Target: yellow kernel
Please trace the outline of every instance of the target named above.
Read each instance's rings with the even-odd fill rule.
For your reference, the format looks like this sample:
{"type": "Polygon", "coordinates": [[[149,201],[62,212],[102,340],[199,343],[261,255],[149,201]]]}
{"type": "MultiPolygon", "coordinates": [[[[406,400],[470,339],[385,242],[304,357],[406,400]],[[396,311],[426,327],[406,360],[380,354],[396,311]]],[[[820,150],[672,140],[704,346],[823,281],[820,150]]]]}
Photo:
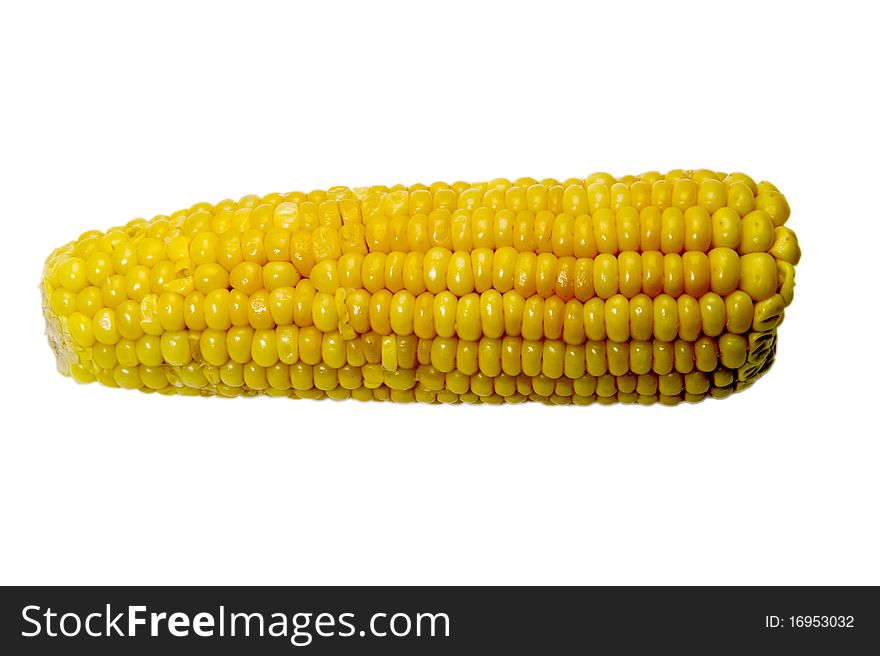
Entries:
{"type": "Polygon", "coordinates": [[[129,389],[138,389],[142,386],[139,369],[137,365],[128,365],[118,364],[114,369],[113,374],[114,380],[120,388],[129,389]]]}
{"type": "Polygon", "coordinates": [[[142,265],[149,267],[153,266],[166,258],[166,250],[164,241],[156,238],[148,237],[142,240],[138,245],[136,250],[137,254],[137,262],[142,265]]]}
{"type": "Polygon", "coordinates": [[[618,292],[619,283],[618,260],[614,255],[607,253],[602,253],[595,258],[593,268],[593,284],[596,295],[603,299],[608,299],[618,292]]]}
{"type": "Polygon", "coordinates": [[[206,263],[197,266],[193,274],[195,289],[205,295],[214,290],[227,288],[229,277],[228,272],[220,265],[216,263],[206,263]]]}
{"type": "Polygon", "coordinates": [[[602,341],[606,339],[605,315],[605,301],[599,298],[592,298],[584,304],[583,308],[584,316],[584,326],[586,338],[592,341],[602,341]]]}
{"type": "Polygon", "coordinates": [[[219,235],[215,255],[215,261],[221,265],[225,270],[230,272],[239,264],[243,261],[242,252],[242,233],[237,230],[229,230],[219,235]]]}
{"type": "Polygon", "coordinates": [[[114,345],[119,339],[119,335],[116,324],[116,316],[113,310],[106,308],[97,311],[92,320],[92,329],[95,340],[101,344],[108,345],[114,345]]]}
{"type": "Polygon", "coordinates": [[[292,288],[301,278],[301,276],[292,264],[288,262],[269,261],[263,268],[263,286],[265,290],[270,292],[283,287],[292,288]]]}
{"type": "Polygon", "coordinates": [[[672,193],[672,205],[683,211],[691,207],[695,206],[697,202],[698,189],[696,184],[691,180],[687,178],[683,178],[674,182],[672,193]]]}
{"type": "Polygon", "coordinates": [[[617,264],[618,284],[620,293],[628,298],[632,298],[642,290],[642,256],[638,253],[634,251],[625,251],[620,253],[617,259],[617,264]]]}
{"type": "Polygon", "coordinates": [[[440,247],[432,247],[425,255],[423,266],[423,275],[425,285],[428,291],[434,294],[438,294],[447,289],[447,272],[452,257],[452,253],[448,249],[440,247]]]}
{"type": "Polygon", "coordinates": [[[402,275],[404,288],[415,296],[419,295],[426,291],[426,287],[424,283],[423,274],[424,260],[425,256],[424,253],[417,251],[411,251],[405,255],[402,270],[402,275]]]}
{"type": "Polygon", "coordinates": [[[387,335],[391,334],[390,315],[389,313],[392,296],[391,292],[386,289],[381,289],[371,296],[369,304],[369,317],[371,329],[380,335],[387,335]]]}
{"type": "Polygon", "coordinates": [[[90,285],[101,287],[110,275],[114,273],[111,255],[100,251],[94,251],[88,258],[85,263],[86,273],[86,277],[90,285]]]}
{"type": "Polygon", "coordinates": [[[220,367],[220,379],[224,385],[235,388],[244,385],[243,364],[230,360],[220,367]]]}
{"type": "Polygon", "coordinates": [[[399,335],[409,335],[413,333],[414,327],[414,315],[416,298],[410,291],[402,290],[395,293],[392,299],[390,309],[390,318],[391,328],[394,334],[399,335]]]}
{"type": "Polygon", "coordinates": [[[185,326],[184,310],[184,298],[179,294],[165,292],[158,297],[156,303],[156,309],[160,326],[167,331],[179,331],[184,330],[185,326]]]}
{"type": "Polygon", "coordinates": [[[775,329],[782,321],[784,317],[784,311],[785,305],[783,297],[779,294],[775,294],[769,298],[754,305],[754,316],[752,329],[756,331],[767,331],[775,329]]]}
{"type": "Polygon", "coordinates": [[[610,208],[611,194],[609,187],[601,181],[597,181],[587,184],[587,205],[591,215],[595,216],[598,210],[610,208]]]}
{"type": "Polygon", "coordinates": [[[647,340],[651,338],[653,334],[654,313],[653,312],[653,300],[648,296],[644,294],[638,294],[629,301],[629,326],[631,338],[635,340],[647,340]]]}
{"type": "Polygon", "coordinates": [[[63,288],[58,288],[52,291],[50,302],[50,307],[53,313],[59,316],[69,316],[75,310],[77,295],[71,291],[63,288]]]}
{"type": "Polygon", "coordinates": [[[322,225],[315,229],[312,234],[312,242],[313,256],[316,261],[327,259],[338,259],[341,254],[341,244],[337,228],[322,225]]]}
{"type": "Polygon", "coordinates": [[[270,367],[278,362],[279,357],[276,340],[276,331],[273,329],[259,329],[254,331],[253,338],[251,342],[251,358],[254,363],[262,367],[270,367]]]}
{"type": "MultiPolygon", "coordinates": [[[[336,260],[326,259],[317,263],[313,268],[309,276],[317,291],[332,295],[340,285],[336,260]]],[[[289,282],[278,286],[290,286],[294,283],[289,282]]]]}
{"type": "Polygon", "coordinates": [[[708,336],[713,337],[720,335],[723,331],[725,327],[727,318],[724,299],[716,293],[710,292],[699,298],[701,325],[703,333],[708,336]]]}
{"type": "Polygon", "coordinates": [[[521,331],[523,338],[529,340],[539,340],[543,338],[544,306],[544,299],[536,295],[526,299],[523,308],[521,331]]]}
{"type": "Polygon", "coordinates": [[[608,339],[615,342],[624,342],[628,340],[630,335],[630,315],[629,300],[624,296],[620,294],[615,294],[608,299],[605,304],[605,326],[608,339]]]}
{"type": "Polygon", "coordinates": [[[450,292],[456,296],[461,297],[474,291],[474,284],[470,253],[462,251],[455,251],[450,258],[447,270],[447,278],[446,285],[450,292]]]}
{"type": "Polygon", "coordinates": [[[767,212],[755,210],[743,217],[741,222],[742,232],[742,238],[738,253],[743,254],[769,251],[774,242],[774,227],[767,212]]]}
{"type": "Polygon", "coordinates": [[[684,216],[684,228],[685,232],[684,247],[685,251],[697,251],[705,253],[711,248],[713,232],[712,229],[712,218],[705,208],[697,206],[692,206],[685,211],[684,216]]]}
{"type": "Polygon", "coordinates": [[[565,302],[557,296],[552,296],[545,299],[543,310],[543,334],[545,339],[557,340],[562,337],[564,327],[565,311],[565,302]]]}
{"type": "Polygon", "coordinates": [[[237,290],[248,296],[260,290],[263,286],[263,272],[262,265],[253,261],[244,261],[237,265],[229,274],[229,282],[233,289],[237,290]]]}
{"type": "Polygon", "coordinates": [[[297,362],[299,357],[298,352],[299,328],[294,325],[286,325],[276,327],[275,343],[278,355],[280,360],[284,363],[289,365],[297,362]]]}
{"type": "Polygon", "coordinates": [[[701,322],[700,307],[698,302],[694,297],[687,294],[683,294],[677,298],[679,325],[679,336],[684,340],[691,342],[697,339],[701,332],[701,322]]]}
{"type": "Polygon", "coordinates": [[[269,329],[275,326],[270,307],[271,303],[270,294],[264,288],[250,295],[247,305],[247,313],[249,325],[256,329],[269,329]]]}
{"type": "Polygon", "coordinates": [[[593,258],[599,253],[592,217],[588,215],[580,215],[575,219],[573,237],[573,255],[578,258],[593,258]]]}
{"type": "Polygon", "coordinates": [[[385,256],[385,263],[383,275],[384,279],[384,287],[393,293],[397,292],[403,288],[403,268],[406,255],[403,251],[395,250],[385,256]]]}
{"type": "Polygon", "coordinates": [[[727,330],[731,333],[741,334],[746,332],[751,329],[753,318],[753,302],[750,296],[743,291],[737,290],[725,297],[725,310],[727,325],[727,330]]]}
{"type": "Polygon", "coordinates": [[[71,257],[63,262],[59,268],[58,272],[60,285],[65,289],[77,293],[86,287],[89,283],[87,276],[87,270],[86,263],[83,259],[76,257],[71,257]]]}
{"type": "Polygon", "coordinates": [[[726,206],[726,188],[722,182],[716,179],[706,179],[699,182],[697,202],[699,206],[703,208],[711,214],[721,208],[726,206]]]}
{"type": "Polygon", "coordinates": [[[664,274],[663,291],[664,293],[673,297],[678,297],[684,290],[684,272],[682,256],[674,252],[663,256],[663,270],[664,274]]]}
{"type": "Polygon", "coordinates": [[[765,211],[769,215],[774,226],[777,227],[784,225],[790,214],[790,208],[784,196],[776,190],[760,190],[755,200],[756,209],[765,211]]]}
{"type": "Polygon", "coordinates": [[[482,334],[480,314],[480,296],[475,293],[470,293],[460,298],[456,304],[455,325],[456,332],[461,339],[472,341],[478,340],[482,334]]]}
{"type": "Polygon", "coordinates": [[[755,209],[755,198],[752,190],[745,182],[737,181],[730,184],[727,188],[727,207],[732,209],[737,212],[740,217],[744,217],[755,209]]]}
{"type": "Polygon", "coordinates": [[[666,294],[662,294],[655,298],[653,303],[654,319],[653,333],[656,338],[663,341],[672,341],[678,336],[679,328],[679,319],[678,304],[674,298],[666,294]]]}
{"type": "Polygon", "coordinates": [[[75,309],[87,316],[92,317],[104,306],[101,290],[93,286],[89,286],[80,291],[75,298],[75,309]]]}
{"type": "Polygon", "coordinates": [[[660,249],[664,254],[677,253],[681,253],[684,248],[685,238],[685,224],[684,215],[680,209],[676,207],[669,207],[664,210],[661,217],[661,240],[660,249]]]}
{"type": "Polygon", "coordinates": [[[254,228],[243,231],[241,238],[241,250],[244,261],[254,263],[261,266],[268,261],[265,245],[265,232],[261,229],[254,228]]]}
{"type": "Polygon", "coordinates": [[[641,254],[641,267],[642,276],[641,285],[641,291],[650,297],[653,298],[663,291],[665,282],[664,273],[664,255],[658,251],[648,251],[641,254]]]}
{"type": "Polygon", "coordinates": [[[616,254],[619,248],[618,241],[618,232],[616,224],[616,217],[614,212],[606,207],[596,210],[592,215],[592,220],[596,246],[599,253],[606,254],[616,254]]]}
{"type": "Polygon", "coordinates": [[[739,288],[747,293],[755,301],[762,301],[768,299],[777,291],[777,271],[776,262],[772,255],[763,252],[746,254],[740,259],[741,267],[741,274],[739,288]]]}
{"type": "Polygon", "coordinates": [[[76,343],[83,348],[91,347],[96,342],[94,334],[92,318],[85,315],[75,310],[68,318],[67,325],[71,335],[76,343]]]}
{"type": "Polygon", "coordinates": [[[162,334],[161,339],[161,353],[166,363],[176,366],[182,366],[191,361],[191,350],[187,331],[170,331],[162,334]]]}
{"type": "Polygon", "coordinates": [[[799,262],[801,255],[800,248],[795,233],[785,226],[775,227],[774,234],[774,242],[769,252],[779,261],[795,265],[799,262]]]}
{"type": "Polygon", "coordinates": [[[710,271],[710,285],[713,292],[725,296],[737,289],[740,279],[740,258],[735,250],[725,247],[711,249],[708,256],[710,271]]]}
{"type": "Polygon", "coordinates": [[[265,368],[253,362],[248,362],[243,367],[243,371],[244,385],[251,390],[263,390],[269,387],[265,368]]]}
{"type": "Polygon", "coordinates": [[[588,195],[585,187],[581,184],[573,184],[568,186],[564,190],[562,200],[562,208],[565,213],[575,216],[584,213],[588,210],[588,195]]]}
{"type": "Polygon", "coordinates": [[[346,344],[338,332],[334,331],[323,335],[321,349],[321,357],[324,364],[334,369],[338,369],[346,364],[346,344]]]}
{"type": "Polygon", "coordinates": [[[203,331],[199,339],[199,351],[203,359],[209,364],[215,366],[220,366],[226,363],[229,358],[226,341],[227,337],[225,331],[209,329],[203,331]]]}
{"type": "Polygon", "coordinates": [[[161,341],[159,336],[151,335],[144,335],[136,341],[135,349],[135,353],[139,362],[146,365],[153,366],[159,365],[163,362],[163,358],[161,350],[161,341]]]}
{"type": "Polygon", "coordinates": [[[704,252],[698,251],[688,251],[683,254],[681,259],[682,265],[684,292],[692,296],[699,298],[709,290],[710,282],[710,265],[708,257],[704,252]]]}
{"type": "Polygon", "coordinates": [[[480,295],[480,321],[483,334],[490,338],[500,338],[504,333],[503,297],[497,290],[491,289],[484,292],[480,295]]]}
{"type": "MultiPolygon", "coordinates": [[[[189,257],[193,264],[197,266],[203,264],[216,263],[219,238],[215,232],[204,232],[196,235],[192,238],[189,244],[189,257]]],[[[139,260],[141,264],[147,264],[141,256],[139,251],[139,260]]],[[[169,259],[176,259],[170,257],[169,255],[169,259]]]]}
{"type": "Polygon", "coordinates": [[[732,334],[728,333],[721,336],[718,343],[721,363],[726,367],[733,369],[737,369],[745,364],[748,353],[748,344],[746,339],[741,335],[732,334]]]}
{"type": "Polygon", "coordinates": [[[249,326],[238,326],[228,330],[226,334],[226,349],[229,355],[230,359],[241,364],[248,362],[251,358],[252,343],[254,338],[255,330],[249,326]]]}

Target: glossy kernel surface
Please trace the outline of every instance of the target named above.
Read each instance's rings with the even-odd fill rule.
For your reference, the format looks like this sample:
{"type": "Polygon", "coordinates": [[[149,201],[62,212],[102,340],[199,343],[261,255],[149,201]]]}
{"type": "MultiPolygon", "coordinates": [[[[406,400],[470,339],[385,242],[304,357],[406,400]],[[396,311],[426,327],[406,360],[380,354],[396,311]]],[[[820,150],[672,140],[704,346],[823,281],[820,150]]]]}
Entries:
{"type": "Polygon", "coordinates": [[[787,225],[791,207],[776,187],[743,174],[680,169],[616,177],[604,172],[565,180],[528,178],[322,190],[270,194],[208,203],[101,232],[91,230],[48,257],[41,287],[48,336],[61,372],[80,382],[180,394],[471,403],[540,401],[551,404],[632,403],[669,405],[725,396],[748,387],[774,363],[778,330],[793,299],[795,268],[802,256],[795,233],[787,225]]]}

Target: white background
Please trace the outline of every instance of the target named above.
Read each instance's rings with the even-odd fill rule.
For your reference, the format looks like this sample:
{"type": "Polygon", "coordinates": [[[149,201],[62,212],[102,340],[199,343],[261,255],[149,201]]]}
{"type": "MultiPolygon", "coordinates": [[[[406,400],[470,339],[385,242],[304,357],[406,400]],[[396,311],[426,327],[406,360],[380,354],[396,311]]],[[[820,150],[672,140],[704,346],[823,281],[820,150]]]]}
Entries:
{"type": "Polygon", "coordinates": [[[2,10],[0,111],[2,211],[0,358],[2,445],[0,469],[0,583],[177,584],[833,584],[880,584],[878,516],[878,187],[877,17],[870,3],[671,2],[581,3],[273,3],[251,2],[7,3],[2,10]],[[739,170],[775,182],[788,197],[804,254],[773,370],[752,389],[725,401],[678,407],[437,407],[251,399],[168,398],[77,384],[58,375],[45,339],[37,286],[45,256],[81,232],[231,196],[332,186],[522,176],[584,176],[599,169],[621,174],[676,167],[739,170]]]}

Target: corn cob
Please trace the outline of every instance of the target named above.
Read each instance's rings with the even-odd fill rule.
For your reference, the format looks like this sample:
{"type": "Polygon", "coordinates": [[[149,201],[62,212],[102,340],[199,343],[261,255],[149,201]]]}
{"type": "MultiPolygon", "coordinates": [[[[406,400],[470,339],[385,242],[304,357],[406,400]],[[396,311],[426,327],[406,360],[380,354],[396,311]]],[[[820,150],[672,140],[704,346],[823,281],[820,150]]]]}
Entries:
{"type": "Polygon", "coordinates": [[[262,394],[290,397],[435,402],[664,403],[720,398],[750,386],[773,363],[778,327],[793,296],[794,268],[801,256],[795,234],[785,226],[789,205],[774,185],[740,174],[677,170],[616,178],[604,172],[562,182],[550,179],[359,188],[334,187],[324,191],[281,193],[208,203],[108,230],[86,232],[48,257],[41,286],[48,337],[61,372],[81,381],[167,394],[239,396],[262,394]]]}

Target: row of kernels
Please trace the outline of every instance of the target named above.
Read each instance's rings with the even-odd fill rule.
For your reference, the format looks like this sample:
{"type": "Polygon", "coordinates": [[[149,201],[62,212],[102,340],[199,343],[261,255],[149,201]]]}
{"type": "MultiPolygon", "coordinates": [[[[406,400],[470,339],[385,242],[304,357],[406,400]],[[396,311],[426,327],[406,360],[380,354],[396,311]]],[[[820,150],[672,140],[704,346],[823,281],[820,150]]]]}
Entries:
{"type": "Polygon", "coordinates": [[[688,373],[672,372],[665,374],[586,375],[576,380],[564,378],[552,379],[540,374],[535,376],[502,374],[492,377],[479,373],[468,375],[455,371],[439,376],[425,376],[418,372],[389,372],[368,364],[361,369],[347,366],[338,370],[319,365],[277,363],[268,367],[230,362],[220,367],[192,365],[179,368],[142,365],[113,367],[79,371],[78,379],[87,382],[96,379],[108,386],[178,394],[217,393],[225,396],[250,395],[257,393],[305,398],[323,398],[397,401],[514,403],[529,400],[563,404],[571,403],[585,405],[596,401],[603,402],[676,403],[682,400],[695,402],[710,394],[721,399],[734,390],[728,376],[717,377],[698,371],[688,373]]]}
{"type": "Polygon", "coordinates": [[[181,331],[166,332],[161,335],[150,335],[142,334],[137,338],[114,336],[112,340],[97,341],[93,330],[89,328],[87,322],[77,322],[76,317],[72,317],[73,321],[69,321],[67,326],[75,348],[82,357],[93,357],[107,361],[114,358],[117,362],[132,366],[140,363],[150,366],[157,366],[165,363],[180,366],[190,363],[197,352],[197,343],[200,336],[199,332],[181,331]]]}
{"type": "MultiPolygon", "coordinates": [[[[383,384],[374,388],[362,387],[350,390],[340,385],[329,387],[324,383],[326,391],[316,386],[305,389],[275,388],[270,384],[266,387],[256,371],[250,370],[246,373],[256,388],[228,385],[222,382],[208,389],[202,389],[170,384],[160,387],[163,383],[162,372],[158,370],[144,370],[142,383],[147,382],[139,391],[186,395],[253,396],[259,394],[314,400],[328,398],[337,400],[352,399],[363,401],[389,401],[397,403],[417,402],[428,403],[481,403],[485,404],[520,403],[527,400],[556,405],[574,404],[578,405],[619,403],[638,403],[648,405],[658,402],[667,405],[674,405],[683,401],[696,403],[709,395],[716,398],[724,398],[732,392],[734,388],[712,388],[706,393],[684,392],[674,396],[660,394],[648,395],[620,390],[612,391],[616,384],[606,379],[597,383],[597,391],[586,397],[577,393],[556,393],[555,387],[551,393],[543,382],[538,382],[536,390],[527,395],[516,392],[506,396],[496,393],[486,395],[471,391],[459,394],[447,389],[435,392],[418,385],[407,389],[395,389],[383,384]]],[[[118,386],[112,375],[117,373],[99,369],[96,375],[78,366],[73,374],[79,382],[92,382],[97,378],[107,385],[118,386]]],[[[481,379],[476,378],[476,389],[484,392],[485,386],[481,379]]],[[[671,390],[677,387],[674,382],[665,386],[671,390]]],[[[137,387],[136,381],[128,386],[137,387]]],[[[518,379],[518,383],[524,388],[522,381],[518,379]]]]}
{"type": "MultiPolygon", "coordinates": [[[[308,202],[319,204],[327,200],[339,200],[355,198],[357,194],[351,189],[342,185],[325,190],[314,190],[310,192],[295,191],[283,193],[274,192],[261,196],[252,194],[244,196],[237,201],[230,199],[225,199],[213,204],[204,202],[197,203],[189,207],[173,213],[170,218],[186,217],[194,213],[202,211],[211,213],[232,212],[242,209],[254,209],[263,205],[275,207],[283,203],[301,204],[308,202]]],[[[375,191],[388,192],[389,187],[374,187],[375,191]]],[[[155,217],[159,219],[166,219],[169,217],[155,217]]]]}
{"type": "MultiPolygon", "coordinates": [[[[618,403],[649,405],[657,403],[670,406],[678,405],[683,402],[696,403],[708,397],[724,398],[732,393],[734,387],[720,388],[713,387],[707,393],[691,393],[686,391],[673,395],[655,394],[651,395],[641,394],[637,392],[613,391],[610,382],[604,382],[597,392],[590,395],[582,395],[574,393],[569,396],[553,393],[547,395],[537,392],[526,394],[517,393],[504,397],[497,394],[481,397],[472,392],[459,395],[447,390],[436,392],[425,391],[417,387],[413,390],[416,401],[431,403],[457,403],[480,404],[521,403],[527,400],[552,405],[573,405],[584,406],[596,403],[607,405],[618,403]],[[598,394],[600,390],[606,396],[598,394]]],[[[666,385],[671,390],[678,387],[671,382],[666,385]]],[[[386,396],[379,400],[387,400],[386,396]]]]}
{"type": "MultiPolygon", "coordinates": [[[[432,340],[419,340],[417,350],[430,352],[428,360],[433,368],[444,373],[456,370],[469,374],[479,371],[491,377],[503,372],[508,375],[544,375],[552,378],[565,377],[576,379],[586,374],[601,375],[609,371],[616,376],[629,372],[638,374],[651,372],[664,374],[674,370],[685,374],[695,369],[704,372],[716,371],[720,365],[729,369],[736,369],[745,363],[749,354],[750,341],[742,335],[725,334],[717,339],[704,337],[695,342],[638,341],[622,344],[606,342],[588,342],[582,345],[571,345],[556,341],[537,342],[516,337],[506,337],[500,340],[487,338],[474,342],[452,338],[436,338],[432,340]]],[[[423,365],[426,358],[418,358],[423,365]]]]}
{"type": "MultiPolygon", "coordinates": [[[[594,397],[610,398],[619,393],[653,396],[659,393],[671,396],[687,392],[693,394],[705,394],[711,387],[716,386],[711,375],[698,371],[688,373],[672,372],[661,375],[650,373],[638,375],[630,374],[615,376],[611,374],[587,375],[574,380],[567,378],[551,378],[541,374],[530,376],[525,374],[489,376],[482,373],[468,375],[458,371],[441,374],[434,372],[423,375],[421,367],[417,375],[417,389],[436,394],[448,392],[461,395],[471,392],[480,397],[496,395],[506,398],[514,396],[531,397],[535,395],[541,397],[594,397]]],[[[725,375],[726,385],[731,386],[733,379],[725,375]]]]}
{"type": "MultiPolygon", "coordinates": [[[[426,292],[416,297],[405,290],[391,295],[387,290],[376,294],[356,293],[346,296],[347,321],[345,325],[354,333],[373,331],[381,334],[416,335],[422,338],[457,336],[471,341],[480,337],[522,336],[528,339],[562,339],[568,343],[582,343],[589,339],[623,342],[629,339],[648,339],[652,337],[669,340],[679,338],[694,342],[700,335],[716,336],[725,331],[740,334],[754,328],[764,330],[778,325],[784,315],[779,294],[755,305],[745,292],[737,291],[723,297],[710,292],[699,298],[683,295],[676,298],[663,294],[653,299],[643,294],[630,299],[618,294],[606,300],[594,298],[583,304],[573,299],[566,303],[557,297],[544,299],[536,295],[524,298],[514,290],[504,294],[491,290],[482,294],[472,293],[459,299],[447,291],[436,295],[426,292]]],[[[327,296],[323,315],[330,320],[320,326],[322,330],[335,330],[339,314],[334,308],[335,298],[327,296]]]]}
{"type": "Polygon", "coordinates": [[[342,228],[320,225],[312,229],[303,228],[291,230],[286,227],[274,227],[267,230],[250,229],[243,232],[233,229],[218,234],[211,232],[202,233],[193,238],[189,246],[189,258],[195,267],[202,264],[219,264],[230,273],[242,263],[253,263],[259,265],[275,262],[292,264],[301,275],[307,275],[316,261],[329,258],[335,259],[348,250],[348,235],[352,230],[359,231],[360,238],[356,240],[355,248],[366,252],[362,227],[357,225],[342,228]]]}
{"type": "MultiPolygon", "coordinates": [[[[518,253],[508,246],[494,252],[486,247],[467,252],[434,247],[428,253],[395,251],[390,253],[346,254],[337,261],[325,259],[311,270],[309,278],[319,291],[333,295],[338,288],[356,289],[363,288],[372,293],[385,290],[395,293],[404,289],[415,295],[428,291],[434,294],[447,290],[459,297],[492,289],[504,293],[512,289],[524,296],[539,295],[545,298],[556,296],[565,301],[575,298],[584,302],[595,295],[605,300],[618,293],[630,298],[642,292],[654,298],[661,292],[676,297],[684,293],[699,297],[710,290],[725,296],[740,287],[756,301],[764,300],[777,291],[777,260],[764,252],[741,256],[731,249],[720,246],[706,253],[663,254],[657,251],[641,253],[626,251],[618,255],[602,254],[594,258],[557,257],[552,254],[518,253]]],[[[295,278],[292,272],[279,272],[268,275],[254,268],[249,276],[232,276],[230,282],[233,287],[250,294],[261,286],[271,289],[277,286],[288,286],[295,278]]],[[[196,288],[206,293],[209,287],[200,283],[196,288]]]]}
{"type": "Polygon", "coordinates": [[[233,328],[227,331],[205,330],[198,337],[198,357],[209,364],[218,366],[230,360],[243,364],[252,361],[263,366],[269,366],[278,362],[289,364],[303,363],[313,365],[322,363],[332,368],[340,368],[346,365],[358,367],[368,364],[377,364],[389,370],[411,369],[420,361],[428,361],[430,343],[422,346],[425,351],[419,355],[419,339],[414,337],[381,336],[375,333],[369,333],[346,341],[337,333],[322,333],[313,327],[284,326],[273,330],[255,330],[249,327],[233,328]]]}
{"type": "MultiPolygon", "coordinates": [[[[314,329],[291,326],[271,331],[236,328],[226,332],[207,330],[197,336],[196,357],[209,364],[219,366],[230,360],[243,364],[252,361],[265,367],[280,361],[288,365],[300,362],[313,365],[323,363],[332,368],[376,364],[387,370],[410,369],[419,364],[429,364],[442,373],[457,370],[470,374],[480,372],[492,376],[504,373],[576,378],[587,372],[595,376],[610,371],[617,376],[626,373],[666,373],[673,370],[686,373],[694,369],[707,372],[715,370],[719,364],[732,369],[740,367],[750,358],[758,363],[764,356],[754,341],[745,336],[726,333],[717,338],[702,337],[694,342],[650,340],[625,343],[594,341],[573,345],[557,340],[534,341],[519,337],[483,338],[476,341],[448,338],[423,339],[412,336],[385,336],[369,333],[352,340],[343,340],[338,333],[322,334],[314,329]]],[[[117,344],[117,358],[129,363],[133,357],[146,364],[162,363],[164,343],[154,337],[146,336],[133,343],[128,339],[124,349],[117,344]]],[[[174,363],[189,362],[185,356],[174,363]]]]}
{"type": "Polygon", "coordinates": [[[122,338],[113,344],[93,343],[88,356],[105,369],[117,363],[127,366],[169,364],[180,367],[195,361],[219,367],[231,361],[240,364],[251,362],[267,368],[277,363],[359,367],[372,364],[391,371],[412,369],[419,364],[428,364],[444,373],[456,370],[469,374],[480,372],[493,377],[502,373],[577,378],[587,373],[593,375],[655,372],[661,374],[674,370],[685,374],[694,369],[707,372],[714,371],[720,364],[733,370],[747,362],[763,363],[774,344],[774,340],[726,333],[717,338],[703,336],[695,341],[636,340],[626,343],[591,341],[581,344],[568,344],[559,340],[530,340],[519,337],[483,338],[474,341],[448,337],[425,339],[409,336],[366,334],[352,340],[343,340],[338,333],[322,333],[313,327],[284,326],[273,330],[257,330],[247,326],[231,328],[227,331],[208,329],[201,332],[168,332],[161,335],[143,335],[136,339],[122,338]]]}
{"type": "MultiPolygon", "coordinates": [[[[650,205],[640,211],[630,206],[615,211],[604,207],[593,214],[554,213],[548,210],[533,212],[481,208],[471,213],[460,209],[453,212],[443,209],[433,211],[429,214],[404,215],[392,217],[377,215],[368,219],[357,235],[366,240],[366,249],[371,252],[412,251],[426,252],[433,247],[470,251],[476,248],[496,249],[508,246],[520,252],[553,253],[558,256],[594,257],[601,253],[615,254],[627,250],[658,250],[665,253],[692,251],[708,252],[709,248],[723,246],[739,250],[740,254],[768,251],[774,243],[774,224],[768,212],[756,209],[741,217],[733,208],[721,208],[711,214],[703,208],[694,207],[685,211],[672,207],[662,210],[650,205]]],[[[348,246],[348,250],[363,250],[363,243],[348,246]]]]}
{"type": "MultiPolygon", "coordinates": [[[[53,284],[58,288],[77,293],[89,286],[102,287],[113,278],[125,273],[138,263],[133,259],[129,260],[125,259],[118,263],[114,263],[105,253],[100,252],[90,255],[88,260],[72,255],[63,256],[58,260],[57,267],[53,274],[56,279],[53,284]]],[[[167,266],[173,267],[173,263],[167,262],[160,271],[155,272],[157,277],[167,273],[167,266]]],[[[151,273],[150,268],[144,266],[148,279],[151,273]]]]}
{"type": "Polygon", "coordinates": [[[742,211],[755,206],[761,196],[763,205],[776,209],[775,188],[760,188],[748,177],[728,176],[723,182],[710,172],[693,179],[686,175],[617,179],[605,174],[584,179],[573,179],[562,182],[550,179],[530,184],[533,180],[521,180],[514,184],[504,181],[497,185],[458,183],[451,188],[404,190],[373,193],[364,198],[364,214],[369,217],[381,212],[390,217],[442,209],[471,211],[481,208],[516,211],[593,212],[606,208],[615,210],[625,207],[641,208],[652,205],[659,208],[674,207],[683,211],[691,207],[701,207],[711,212],[726,206],[742,211]]]}

